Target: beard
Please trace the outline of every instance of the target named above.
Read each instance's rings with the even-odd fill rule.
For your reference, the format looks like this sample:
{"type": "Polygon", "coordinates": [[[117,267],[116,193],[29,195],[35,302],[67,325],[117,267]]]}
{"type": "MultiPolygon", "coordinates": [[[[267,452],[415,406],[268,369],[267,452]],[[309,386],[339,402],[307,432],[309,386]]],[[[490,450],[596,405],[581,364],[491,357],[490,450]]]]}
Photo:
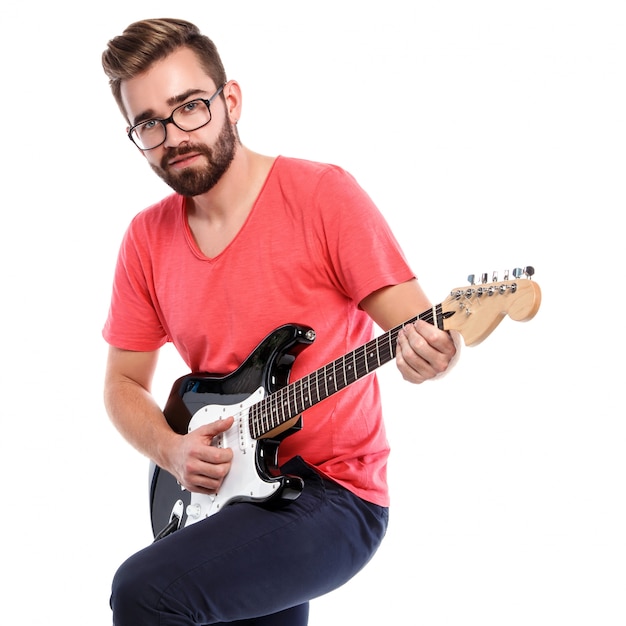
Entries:
{"type": "Polygon", "coordinates": [[[167,149],[162,158],[159,165],[149,164],[154,172],[169,186],[176,192],[182,196],[191,197],[204,194],[214,187],[228,169],[234,158],[238,140],[235,132],[229,122],[226,120],[214,146],[210,148],[205,144],[187,144],[178,148],[167,149]],[[197,168],[190,167],[179,171],[171,171],[167,163],[172,159],[190,153],[200,153],[206,157],[207,163],[203,167],[197,168]]]}

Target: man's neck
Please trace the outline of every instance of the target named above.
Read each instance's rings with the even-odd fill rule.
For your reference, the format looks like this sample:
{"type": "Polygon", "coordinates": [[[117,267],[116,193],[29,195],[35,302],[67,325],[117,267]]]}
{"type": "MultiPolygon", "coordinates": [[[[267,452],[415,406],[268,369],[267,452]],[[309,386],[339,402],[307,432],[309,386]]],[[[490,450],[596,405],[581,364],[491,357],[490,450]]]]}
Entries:
{"type": "Polygon", "coordinates": [[[187,213],[189,226],[200,249],[207,257],[214,257],[231,242],[245,222],[261,191],[275,159],[255,153],[240,145],[231,164],[217,184],[209,192],[187,199],[187,213]]]}
{"type": "Polygon", "coordinates": [[[204,221],[215,222],[226,222],[242,213],[249,213],[266,179],[274,159],[255,153],[240,145],[236,151],[235,156],[228,169],[217,184],[205,194],[189,199],[187,203],[188,214],[204,221]]]}

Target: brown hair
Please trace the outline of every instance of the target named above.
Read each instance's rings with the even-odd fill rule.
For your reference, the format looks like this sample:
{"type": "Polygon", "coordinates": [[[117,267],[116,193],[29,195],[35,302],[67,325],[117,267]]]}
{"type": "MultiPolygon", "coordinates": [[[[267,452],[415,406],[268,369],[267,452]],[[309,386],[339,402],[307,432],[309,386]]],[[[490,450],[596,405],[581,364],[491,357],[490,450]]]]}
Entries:
{"type": "Polygon", "coordinates": [[[111,39],[102,55],[102,63],[104,71],[108,78],[113,95],[123,115],[127,117],[121,98],[121,81],[130,79],[147,70],[155,62],[164,58],[180,47],[187,47],[194,51],[207,74],[219,87],[227,82],[225,70],[215,44],[192,23],[180,19],[162,18],[144,20],[133,23],[126,28],[121,35],[111,39]]]}

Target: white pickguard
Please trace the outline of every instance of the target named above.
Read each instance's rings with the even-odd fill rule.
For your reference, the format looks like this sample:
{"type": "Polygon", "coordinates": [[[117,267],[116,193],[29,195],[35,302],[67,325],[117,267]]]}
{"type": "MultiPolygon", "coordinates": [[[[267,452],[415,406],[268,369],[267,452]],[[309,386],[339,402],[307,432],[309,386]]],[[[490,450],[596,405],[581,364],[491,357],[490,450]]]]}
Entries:
{"type": "Polygon", "coordinates": [[[251,437],[248,422],[249,408],[264,398],[265,390],[261,387],[242,402],[232,405],[207,405],[196,412],[190,420],[188,430],[191,431],[208,423],[234,416],[235,420],[231,428],[213,439],[212,445],[225,448],[231,448],[234,454],[230,471],[222,483],[219,493],[214,495],[208,495],[191,492],[191,502],[187,508],[187,519],[185,526],[195,523],[218,512],[232,500],[240,499],[253,500],[264,500],[280,487],[278,483],[267,482],[260,477],[256,468],[256,451],[257,441],[251,437]]]}

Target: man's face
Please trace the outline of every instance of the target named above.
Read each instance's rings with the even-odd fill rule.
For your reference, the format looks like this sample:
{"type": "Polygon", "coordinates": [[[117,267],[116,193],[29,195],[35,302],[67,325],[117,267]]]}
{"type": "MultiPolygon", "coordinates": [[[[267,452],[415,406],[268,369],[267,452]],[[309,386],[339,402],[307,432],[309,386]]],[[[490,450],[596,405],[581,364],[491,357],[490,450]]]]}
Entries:
{"type": "MultiPolygon", "coordinates": [[[[161,146],[143,152],[153,170],[171,187],[178,193],[185,196],[195,196],[205,193],[215,186],[232,162],[237,148],[237,138],[226,110],[225,101],[219,96],[211,102],[211,123],[194,131],[183,131],[170,122],[166,127],[167,133],[165,141],[161,146]]],[[[194,53],[187,48],[181,48],[157,63],[141,75],[122,83],[121,93],[124,106],[132,125],[150,119],[167,119],[175,107],[198,98],[208,99],[219,89],[202,69],[194,53]]]]}

